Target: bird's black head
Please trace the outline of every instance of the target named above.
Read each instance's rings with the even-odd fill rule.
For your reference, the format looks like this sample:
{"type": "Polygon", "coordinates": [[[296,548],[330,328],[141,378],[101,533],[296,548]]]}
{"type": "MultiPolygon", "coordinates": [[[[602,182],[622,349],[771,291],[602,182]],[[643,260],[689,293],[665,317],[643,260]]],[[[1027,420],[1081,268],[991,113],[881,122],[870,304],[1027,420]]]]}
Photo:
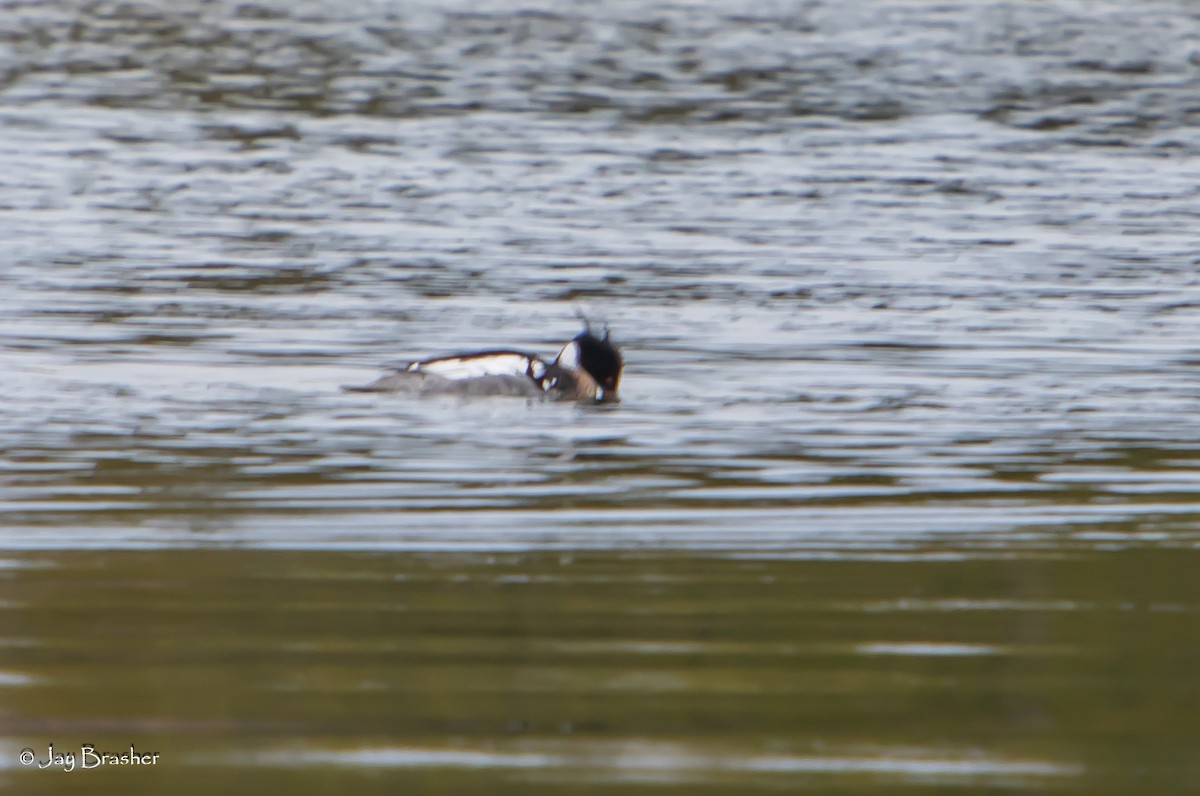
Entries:
{"type": "Polygon", "coordinates": [[[602,337],[595,336],[590,329],[586,329],[574,338],[573,342],[577,347],[579,367],[588,373],[601,389],[598,399],[603,402],[616,401],[623,365],[623,359],[618,347],[611,342],[607,329],[602,337]]]}

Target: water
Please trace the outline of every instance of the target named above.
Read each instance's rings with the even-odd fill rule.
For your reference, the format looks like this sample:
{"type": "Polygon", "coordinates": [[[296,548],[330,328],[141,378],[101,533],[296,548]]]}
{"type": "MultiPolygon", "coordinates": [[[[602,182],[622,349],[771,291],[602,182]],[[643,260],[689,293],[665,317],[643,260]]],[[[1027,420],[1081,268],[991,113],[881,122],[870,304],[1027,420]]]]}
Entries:
{"type": "Polygon", "coordinates": [[[1197,110],[1200,14],[1181,2],[848,3],[551,3],[7,2],[0,4],[0,329],[5,376],[0,386],[0,602],[0,784],[21,793],[59,792],[66,774],[21,767],[19,750],[49,745],[160,751],[160,765],[71,772],[103,793],[336,787],[361,792],[741,792],[789,790],[1188,792],[1197,786],[1196,567],[1200,445],[1197,110]],[[414,400],[339,392],[407,359],[499,344],[549,354],[576,332],[578,308],[609,323],[628,360],[620,405],[610,406],[414,400]]]}

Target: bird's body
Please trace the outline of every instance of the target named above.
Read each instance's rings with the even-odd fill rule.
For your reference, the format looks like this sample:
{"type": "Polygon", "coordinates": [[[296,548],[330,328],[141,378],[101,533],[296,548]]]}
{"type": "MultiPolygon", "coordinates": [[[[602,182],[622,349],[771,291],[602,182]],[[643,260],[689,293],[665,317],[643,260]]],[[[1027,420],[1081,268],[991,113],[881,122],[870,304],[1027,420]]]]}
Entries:
{"type": "Polygon", "coordinates": [[[563,347],[552,362],[527,353],[513,350],[491,350],[445,356],[411,362],[403,368],[368,385],[345,388],[351,391],[401,393],[418,395],[511,396],[534,398],[548,397],[567,400],[606,402],[615,402],[624,361],[619,350],[609,339],[607,332],[601,338],[586,329],[563,347]]]}

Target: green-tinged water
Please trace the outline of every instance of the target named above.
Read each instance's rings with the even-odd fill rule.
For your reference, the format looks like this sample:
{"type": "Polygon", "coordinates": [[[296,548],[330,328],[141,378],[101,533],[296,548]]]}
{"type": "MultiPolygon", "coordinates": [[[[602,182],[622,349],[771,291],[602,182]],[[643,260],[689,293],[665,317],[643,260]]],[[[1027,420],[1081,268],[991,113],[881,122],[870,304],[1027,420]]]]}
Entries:
{"type": "Polygon", "coordinates": [[[388,793],[735,793],[781,791],[915,793],[1068,790],[1091,793],[1181,793],[1200,781],[1195,742],[1200,725],[1197,553],[1140,548],[1070,553],[957,555],[931,550],[901,556],[715,557],[656,552],[465,554],[203,551],[24,554],[7,561],[3,583],[4,768],[0,780],[12,793],[133,792],[194,794],[257,791],[388,793]],[[153,766],[82,768],[81,744],[104,750],[160,754],[153,766]],[[77,753],[76,770],[22,768],[14,762],[21,746],[33,747],[44,763],[50,744],[77,753]]]}

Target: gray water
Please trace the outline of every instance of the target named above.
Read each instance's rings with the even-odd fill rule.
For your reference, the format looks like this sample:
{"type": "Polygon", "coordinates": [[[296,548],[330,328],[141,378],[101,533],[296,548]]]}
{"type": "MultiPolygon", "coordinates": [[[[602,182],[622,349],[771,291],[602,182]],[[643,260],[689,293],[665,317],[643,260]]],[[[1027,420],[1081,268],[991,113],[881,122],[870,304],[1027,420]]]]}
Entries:
{"type": "MultiPolygon", "coordinates": [[[[10,647],[59,648],[44,620],[49,576],[62,599],[88,603],[96,566],[135,604],[184,598],[125,574],[157,561],[197,605],[209,598],[193,570],[248,572],[288,565],[347,584],[415,567],[448,587],[497,555],[527,577],[565,556],[598,556],[593,583],[621,584],[638,555],[677,571],[679,610],[706,612],[704,582],[743,583],[745,561],[767,562],[814,586],[805,599],[858,632],[850,662],[891,683],[895,659],[972,663],[1017,643],[1005,634],[958,639],[959,609],[934,609],[917,631],[879,639],[869,606],[926,605],[929,571],[990,571],[986,584],[949,588],[935,603],[1035,622],[1069,604],[1095,633],[1070,640],[1040,633],[1037,646],[1108,660],[1118,608],[1174,612],[1143,644],[1155,663],[1088,693],[1096,708],[1127,684],[1147,706],[1165,681],[1179,710],[1196,703],[1194,617],[1200,603],[1183,564],[1195,561],[1200,509],[1200,281],[1196,276],[1200,181],[1200,11],[1186,2],[831,3],[401,2],[5,2],[0,6],[0,547],[11,559],[9,603],[29,618],[0,633],[10,647]],[[513,400],[419,400],[340,392],[411,358],[502,345],[549,355],[578,331],[577,310],[608,324],[627,357],[621,404],[604,408],[513,400]],[[1055,560],[1069,572],[1029,590],[1025,572],[1055,560]],[[853,600],[820,586],[851,561],[853,600]],[[1168,578],[1154,599],[1136,589],[1168,578]]],[[[812,717],[800,764],[792,733],[749,709],[701,731],[686,707],[711,704],[705,689],[631,675],[630,704],[682,687],[681,712],[646,762],[603,767],[608,784],[651,769],[681,787],[766,787],[759,774],[871,777],[976,788],[1042,781],[1169,789],[1197,783],[1195,766],[1125,761],[1142,781],[1099,774],[1094,761],[1129,744],[1050,733],[1006,769],[986,732],[961,749],[912,752],[950,767],[912,765],[901,722],[870,710],[860,720],[890,737],[852,738],[823,758],[830,718],[812,717]],[[739,739],[735,756],[713,766],[695,733],[739,739]]],[[[427,792],[496,788],[489,772],[592,784],[581,762],[654,737],[644,716],[586,748],[494,748],[512,717],[419,753],[427,792]]],[[[23,706],[1,714],[5,748],[42,747],[55,682],[37,656],[4,668],[23,706]]],[[[174,677],[151,658],[144,673],[195,690],[197,701],[165,715],[148,700],[140,737],[148,746],[194,714],[216,682],[254,691],[233,669],[174,677]]],[[[412,753],[358,742],[284,757],[331,769],[411,771],[412,753]]],[[[1141,748],[1194,750],[1195,727],[1148,710],[1127,721],[1141,748]]],[[[87,728],[115,720],[108,705],[77,710],[55,737],[86,743],[87,728]]],[[[756,655],[778,643],[778,628],[733,604],[756,655]]],[[[637,658],[678,633],[668,621],[614,648],[637,658]]],[[[965,712],[944,702],[912,708],[911,721],[951,727],[965,712]]],[[[248,574],[230,586],[250,604],[280,599],[248,574]]],[[[636,596],[611,596],[617,626],[639,611],[636,596]]],[[[1064,662],[1045,694],[1070,693],[1079,683],[1064,662]]],[[[96,672],[98,646],[55,677],[96,672]]],[[[262,731],[246,718],[227,720],[226,741],[262,731]]],[[[227,754],[210,784],[246,775],[227,754]]],[[[164,616],[137,631],[154,640],[176,625],[164,616]]],[[[313,715],[348,720],[350,707],[320,703],[313,715]]],[[[24,792],[49,781],[12,764],[24,792]]],[[[482,631],[484,639],[513,633],[511,616],[482,631]]],[[[376,667],[379,649],[341,638],[376,667]]],[[[215,607],[202,639],[227,632],[215,607]]],[[[962,685],[962,700],[977,698],[988,678],[962,685]]],[[[975,718],[1004,723],[981,699],[975,718]]],[[[288,649],[330,640],[288,637],[288,649]]]]}

